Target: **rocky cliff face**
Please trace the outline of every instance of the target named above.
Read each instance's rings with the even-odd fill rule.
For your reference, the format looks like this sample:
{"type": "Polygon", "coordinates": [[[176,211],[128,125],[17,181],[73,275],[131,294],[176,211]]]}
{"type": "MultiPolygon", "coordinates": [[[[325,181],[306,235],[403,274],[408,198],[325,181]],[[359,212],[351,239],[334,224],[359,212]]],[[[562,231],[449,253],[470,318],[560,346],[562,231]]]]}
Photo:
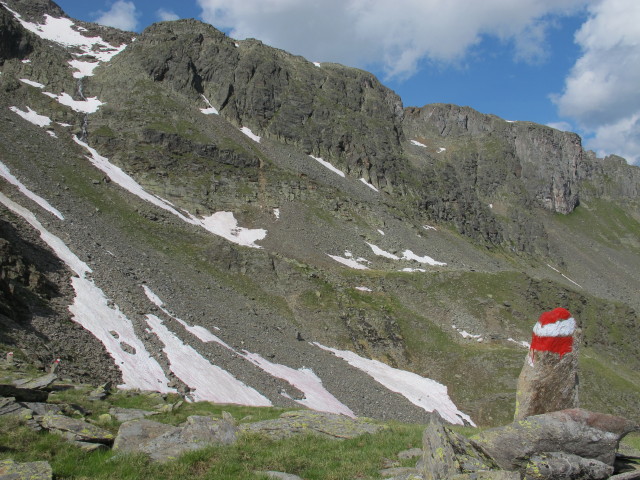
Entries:
{"type": "Polygon", "coordinates": [[[340,167],[354,176],[363,177],[378,187],[392,191],[402,172],[402,159],[400,146],[402,107],[399,97],[379,83],[374,76],[366,72],[333,64],[315,65],[307,60],[264,45],[258,40],[234,41],[212,27],[193,20],[156,24],[147,29],[119,60],[140,67],[154,82],[162,82],[195,100],[204,94],[224,117],[236,125],[250,127],[256,134],[288,144],[294,144],[308,154],[335,159],[340,167]]]}

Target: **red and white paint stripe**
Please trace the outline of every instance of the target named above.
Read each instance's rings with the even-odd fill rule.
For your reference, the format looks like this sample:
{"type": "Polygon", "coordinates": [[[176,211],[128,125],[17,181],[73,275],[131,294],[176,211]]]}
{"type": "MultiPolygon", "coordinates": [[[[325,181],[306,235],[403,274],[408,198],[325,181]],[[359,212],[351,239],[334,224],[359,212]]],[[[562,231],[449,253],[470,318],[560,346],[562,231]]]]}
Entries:
{"type": "Polygon", "coordinates": [[[559,307],[551,311],[545,312],[541,315],[533,330],[531,345],[530,349],[532,354],[535,351],[547,351],[557,353],[561,358],[564,354],[569,353],[573,350],[573,337],[576,327],[576,321],[571,315],[569,311],[564,308],[559,307]]]}

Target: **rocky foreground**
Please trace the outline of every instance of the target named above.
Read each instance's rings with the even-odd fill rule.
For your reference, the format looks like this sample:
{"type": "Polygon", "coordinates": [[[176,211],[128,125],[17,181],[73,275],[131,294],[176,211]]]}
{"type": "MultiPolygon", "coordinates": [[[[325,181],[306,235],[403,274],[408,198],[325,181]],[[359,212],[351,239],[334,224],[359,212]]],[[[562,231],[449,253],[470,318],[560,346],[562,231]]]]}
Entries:
{"type": "MultiPolygon", "coordinates": [[[[313,435],[338,441],[376,434],[389,426],[372,420],[304,410],[286,411],[277,417],[259,421],[240,420],[225,411],[220,415],[191,415],[176,425],[166,423],[166,413],[178,414],[185,404],[176,396],[153,393],[129,392],[130,397],[145,396],[155,399],[156,405],[153,409],[110,407],[111,385],[103,385],[96,388],[60,381],[54,372],[33,377],[10,366],[4,373],[4,382],[0,387],[0,420],[5,421],[10,417],[36,431],[47,431],[59,435],[60,439],[87,452],[112,449],[118,454],[114,458],[129,454],[142,454],[154,463],[173,462],[185,453],[217,445],[233,445],[246,434],[259,435],[266,442],[313,435]],[[65,392],[83,391],[89,405],[108,412],[97,416],[78,404],[64,402],[65,392]],[[165,414],[163,423],[153,419],[165,414]]],[[[398,460],[417,458],[415,467],[402,467],[396,460],[380,459],[385,467],[378,475],[396,480],[423,479],[544,479],[553,480],[576,479],[588,480],[640,478],[640,452],[620,447],[620,440],[630,432],[640,431],[640,425],[620,417],[575,408],[528,417],[505,426],[483,431],[467,438],[449,428],[437,413],[433,414],[424,429],[422,447],[397,452],[398,460]]],[[[0,479],[30,478],[34,480],[60,478],[46,461],[17,462],[5,455],[0,464],[0,479]]],[[[294,480],[302,477],[283,472],[259,471],[256,476],[294,480]]],[[[11,445],[0,445],[3,451],[11,451],[11,445]]]]}

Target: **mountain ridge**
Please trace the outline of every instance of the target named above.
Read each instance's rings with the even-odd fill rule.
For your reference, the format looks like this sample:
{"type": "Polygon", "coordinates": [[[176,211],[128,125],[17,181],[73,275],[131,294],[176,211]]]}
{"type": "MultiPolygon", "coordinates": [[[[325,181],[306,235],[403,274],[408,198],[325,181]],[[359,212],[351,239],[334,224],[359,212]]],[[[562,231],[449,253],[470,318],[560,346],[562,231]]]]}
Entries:
{"type": "MultiPolygon", "coordinates": [[[[427,413],[308,341],[356,353],[443,382],[460,408],[478,423],[495,424],[506,419],[525,350],[518,342],[527,338],[537,313],[562,301],[583,324],[588,401],[616,413],[630,413],[640,402],[640,381],[632,369],[640,360],[633,332],[637,330],[639,251],[638,169],[611,157],[603,160],[583,151],[578,136],[525,122],[512,123],[462,107],[441,104],[403,108],[400,99],[366,72],[327,64],[316,65],[251,40],[235,42],[209,26],[189,20],[154,25],[88,76],[74,79],[68,48],[37,38],[0,7],[1,20],[14,26],[14,37],[1,39],[2,160],[14,175],[61,210],[66,220],[47,219],[46,226],[92,267],[91,278],[133,323],[134,329],[174,386],[187,393],[193,389],[172,371],[166,347],[149,325],[148,314],[158,314],[178,338],[278,404],[292,406],[304,393],[236,355],[244,349],[296,370],[309,366],[327,388],[359,415],[420,419],[427,413]],[[214,343],[197,343],[175,318],[218,334],[236,353],[214,343]],[[95,96],[103,104],[93,113],[74,111],[57,101],[66,90],[78,103],[95,96]],[[230,211],[238,219],[225,238],[211,234],[213,214],[230,211]],[[48,132],[19,118],[8,108],[31,109],[52,119],[48,132]],[[231,243],[243,229],[268,231],[253,249],[231,243]],[[120,186],[113,165],[123,169],[156,203],[120,186]],[[175,319],[148,301],[142,284],[158,294],[175,319]],[[34,45],[26,64],[15,42],[34,45]],[[628,360],[628,370],[610,371],[620,355],[628,360]],[[41,89],[20,79],[43,84],[41,89]],[[219,115],[203,113],[213,107],[219,115]]],[[[62,371],[84,378],[113,379],[115,367],[106,367],[107,352],[101,351],[94,371],[78,368],[87,361],[84,334],[69,343],[62,371]]],[[[55,317],[62,339],[69,337],[69,314],[64,307],[34,323],[55,317]]],[[[41,349],[52,333],[42,331],[40,340],[23,341],[41,349]]],[[[14,186],[2,183],[3,192],[24,203],[14,186]]],[[[102,28],[111,38],[124,41],[129,34],[102,28]]],[[[21,220],[5,210],[2,216],[17,228],[21,220]]],[[[27,324],[39,315],[27,312],[23,321],[27,324]]],[[[6,4],[18,11],[22,2],[11,1],[6,4]]],[[[43,21],[33,10],[30,19],[43,21]]]]}

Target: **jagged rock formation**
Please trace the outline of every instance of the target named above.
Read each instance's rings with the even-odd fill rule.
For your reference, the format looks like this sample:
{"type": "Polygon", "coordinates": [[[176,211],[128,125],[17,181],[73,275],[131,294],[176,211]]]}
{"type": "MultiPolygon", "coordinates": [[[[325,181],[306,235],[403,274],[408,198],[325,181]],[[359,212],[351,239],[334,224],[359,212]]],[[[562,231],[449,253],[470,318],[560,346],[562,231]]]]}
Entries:
{"type": "MultiPolygon", "coordinates": [[[[42,351],[42,366],[61,355],[60,374],[119,384],[136,381],[124,367],[133,355],[152,365],[159,385],[197,398],[206,388],[181,367],[177,350],[188,347],[203,368],[218,366],[266,401],[285,406],[312,404],[313,398],[334,398],[333,408],[359,415],[426,420],[421,392],[394,393],[375,378],[373,358],[394,367],[393,381],[414,373],[437,380],[438,400],[453,398],[475,423],[497,424],[508,420],[531,319],[561,301],[584,323],[585,360],[583,400],[593,409],[635,414],[640,404],[640,345],[637,340],[640,271],[638,205],[638,168],[583,152],[578,136],[525,122],[512,123],[462,107],[439,105],[403,109],[399,98],[366,72],[332,64],[317,65],[251,40],[237,42],[201,22],[185,20],[154,25],[132,42],[130,33],[83,23],[82,28],[112,45],[71,46],[54,43],[28,30],[2,6],[0,44],[0,146],[2,205],[2,313],[19,326],[3,339],[22,361],[42,351]],[[86,303],[103,308],[93,318],[117,317],[122,323],[91,335],[72,319],[70,308],[84,289],[96,287],[103,296],[86,303]],[[129,45],[84,76],[69,61],[97,61],[101,47],[114,53],[121,44],[129,45]],[[65,263],[41,237],[58,239],[76,258],[65,263]],[[60,212],[57,216],[27,194],[37,195],[60,212]],[[348,364],[346,350],[360,355],[348,364]]],[[[61,15],[53,2],[8,0],[7,5],[32,23],[61,15]]],[[[76,315],[91,327],[90,315],[76,315]]]]}

